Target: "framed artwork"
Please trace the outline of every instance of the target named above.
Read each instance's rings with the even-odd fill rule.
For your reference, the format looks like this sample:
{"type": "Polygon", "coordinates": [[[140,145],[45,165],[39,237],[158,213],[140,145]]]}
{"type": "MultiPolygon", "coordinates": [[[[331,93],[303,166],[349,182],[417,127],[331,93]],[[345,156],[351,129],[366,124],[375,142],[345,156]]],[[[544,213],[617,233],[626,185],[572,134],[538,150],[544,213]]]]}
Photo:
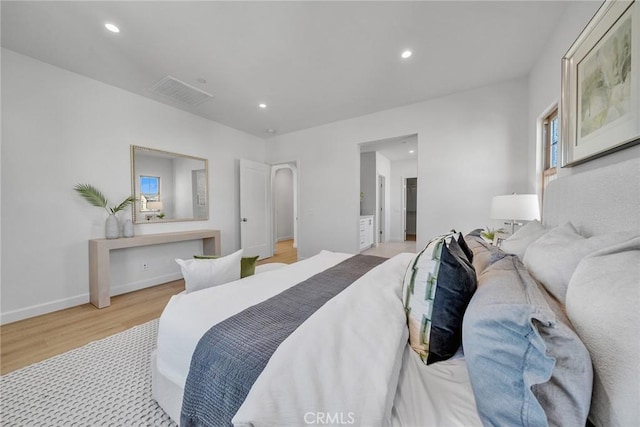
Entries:
{"type": "Polygon", "coordinates": [[[562,59],[561,134],[562,156],[562,166],[572,166],[640,142],[640,8],[637,1],[614,0],[605,2],[562,59]]]}

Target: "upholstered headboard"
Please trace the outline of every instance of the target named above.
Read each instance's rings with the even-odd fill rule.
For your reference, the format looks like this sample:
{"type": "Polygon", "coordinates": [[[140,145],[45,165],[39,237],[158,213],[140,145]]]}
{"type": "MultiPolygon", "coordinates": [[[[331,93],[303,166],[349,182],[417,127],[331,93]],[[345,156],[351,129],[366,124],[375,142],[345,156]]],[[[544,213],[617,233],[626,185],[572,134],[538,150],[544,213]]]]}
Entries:
{"type": "Polygon", "coordinates": [[[590,236],[613,231],[640,230],[640,158],[636,157],[616,164],[558,179],[550,183],[545,192],[542,219],[544,226],[558,226],[570,220],[578,231],[585,236],[590,236]]]}
{"type": "Polygon", "coordinates": [[[640,315],[638,309],[640,302],[640,157],[616,164],[562,178],[551,183],[545,193],[543,209],[543,224],[550,228],[570,221],[583,236],[593,236],[618,231],[629,237],[626,242],[601,250],[584,258],[573,273],[566,294],[566,311],[590,354],[594,369],[594,385],[589,419],[597,426],[623,426],[635,424],[640,417],[640,367],[637,362],[640,351],[640,315]]]}

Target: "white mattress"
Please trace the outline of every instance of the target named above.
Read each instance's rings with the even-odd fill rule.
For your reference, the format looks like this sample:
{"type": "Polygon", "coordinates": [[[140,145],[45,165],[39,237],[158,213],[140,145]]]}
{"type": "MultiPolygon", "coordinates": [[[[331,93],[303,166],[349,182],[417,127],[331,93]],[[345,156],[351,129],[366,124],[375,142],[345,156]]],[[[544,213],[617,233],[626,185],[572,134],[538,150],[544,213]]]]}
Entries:
{"type": "MultiPolygon", "coordinates": [[[[346,259],[352,255],[323,251],[319,255],[278,270],[268,272],[224,285],[189,294],[182,294],[172,297],[160,319],[160,323],[154,375],[175,384],[180,392],[164,393],[165,399],[158,399],[174,420],[179,414],[178,409],[181,405],[182,393],[188,372],[192,354],[200,338],[210,327],[243,309],[262,301],[304,280],[309,277],[346,259]]],[[[472,426],[481,425],[475,408],[475,404],[463,357],[426,366],[407,345],[404,350],[397,389],[393,404],[392,426],[472,426]]],[[[163,396],[163,390],[156,390],[156,383],[154,379],[154,396],[163,396]]]]}

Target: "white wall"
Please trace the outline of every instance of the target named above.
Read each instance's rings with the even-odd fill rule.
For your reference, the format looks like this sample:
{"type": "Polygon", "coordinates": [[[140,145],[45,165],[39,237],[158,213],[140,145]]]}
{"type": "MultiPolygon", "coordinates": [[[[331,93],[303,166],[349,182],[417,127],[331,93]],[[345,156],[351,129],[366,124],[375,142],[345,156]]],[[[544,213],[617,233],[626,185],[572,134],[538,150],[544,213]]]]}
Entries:
{"type": "Polygon", "coordinates": [[[376,152],[360,153],[360,187],[361,197],[359,198],[360,202],[360,215],[375,215],[376,211],[376,202],[377,198],[376,185],[376,152]]]}
{"type": "Polygon", "coordinates": [[[527,169],[527,105],[527,81],[522,78],[448,96],[275,137],[268,141],[267,161],[271,163],[295,158],[299,160],[300,228],[299,257],[309,257],[324,249],[355,253],[358,249],[358,228],[360,180],[360,162],[359,143],[418,133],[419,195],[418,245],[424,244],[432,236],[454,228],[464,231],[490,224],[488,217],[491,196],[526,191],[528,182],[527,169]]]}
{"type": "MultiPolygon", "coordinates": [[[[528,130],[529,134],[528,155],[529,181],[528,192],[540,191],[541,181],[540,175],[541,171],[540,149],[538,145],[536,123],[546,109],[554,103],[559,103],[561,91],[561,59],[602,4],[598,1],[587,1],[585,2],[570,2],[556,28],[555,32],[550,36],[543,52],[537,59],[529,77],[529,107],[528,130]]],[[[571,168],[559,168],[557,177],[561,177],[615,163],[628,158],[640,156],[640,146],[636,146],[585,163],[571,168]]]]}
{"type": "Polygon", "coordinates": [[[276,170],[273,188],[274,188],[274,196],[276,241],[291,239],[294,237],[293,192],[293,173],[291,169],[287,168],[283,168],[276,170]]]}
{"type": "Polygon", "coordinates": [[[360,154],[360,189],[362,196],[359,198],[360,202],[360,215],[374,215],[373,239],[374,245],[381,243],[380,226],[380,215],[381,201],[379,188],[381,184],[380,176],[384,177],[386,181],[385,186],[384,210],[385,214],[383,228],[385,232],[383,241],[389,241],[390,215],[389,216],[390,205],[390,189],[389,185],[390,177],[390,161],[383,155],[378,152],[373,151],[360,154]]]}
{"type": "Polygon", "coordinates": [[[404,179],[412,177],[417,177],[418,173],[418,166],[416,160],[412,159],[411,160],[391,161],[391,178],[389,183],[390,191],[390,231],[389,240],[394,241],[404,241],[404,230],[402,229],[403,219],[403,207],[404,179]]]}
{"type": "MultiPolygon", "coordinates": [[[[86,203],[72,190],[75,183],[90,183],[100,188],[112,202],[122,200],[131,193],[129,145],[135,144],[209,159],[209,181],[210,219],[206,221],[135,225],[136,234],[144,234],[207,228],[221,229],[222,253],[227,254],[239,248],[239,231],[238,158],[265,161],[265,143],[262,139],[7,50],[2,48],[2,273],[2,321],[6,322],[88,302],[88,239],[104,237],[105,212],[86,203]]],[[[117,252],[112,257],[112,291],[126,291],[181,274],[173,258],[191,256],[202,248],[198,242],[185,243],[117,252]],[[140,271],[143,259],[151,264],[148,271],[140,271]]]]}
{"type": "Polygon", "coordinates": [[[176,158],[172,160],[174,172],[174,194],[173,201],[175,213],[173,218],[202,218],[206,217],[206,206],[198,205],[197,200],[198,188],[197,179],[194,175],[195,172],[204,170],[204,162],[200,160],[188,158],[176,158]]]}

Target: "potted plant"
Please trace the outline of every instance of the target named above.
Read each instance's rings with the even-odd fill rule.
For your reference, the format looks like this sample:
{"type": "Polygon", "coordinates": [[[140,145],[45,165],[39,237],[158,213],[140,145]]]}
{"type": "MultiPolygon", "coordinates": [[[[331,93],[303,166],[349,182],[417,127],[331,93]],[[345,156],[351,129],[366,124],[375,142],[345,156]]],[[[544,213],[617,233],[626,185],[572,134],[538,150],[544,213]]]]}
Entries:
{"type": "Polygon", "coordinates": [[[487,228],[487,229],[482,231],[481,233],[481,237],[482,237],[487,241],[491,243],[494,241],[496,233],[503,233],[506,231],[502,228],[496,229],[492,229],[488,227],[487,228]]]}
{"type": "Polygon", "coordinates": [[[118,221],[115,215],[118,212],[123,210],[134,202],[134,196],[129,196],[119,204],[112,207],[108,207],[108,202],[103,193],[93,186],[88,184],[76,184],[74,188],[87,202],[94,206],[104,208],[109,215],[105,223],[105,238],[110,239],[118,238],[120,234],[118,221]]]}

